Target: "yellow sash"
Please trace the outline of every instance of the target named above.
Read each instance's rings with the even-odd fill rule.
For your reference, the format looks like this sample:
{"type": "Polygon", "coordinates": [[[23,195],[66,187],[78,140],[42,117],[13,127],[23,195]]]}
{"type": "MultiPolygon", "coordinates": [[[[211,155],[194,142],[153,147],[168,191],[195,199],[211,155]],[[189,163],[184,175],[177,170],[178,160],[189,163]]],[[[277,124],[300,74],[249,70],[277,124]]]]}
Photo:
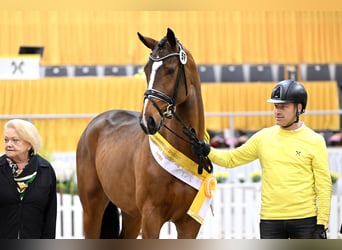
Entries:
{"type": "Polygon", "coordinates": [[[197,194],[187,213],[202,225],[207,211],[210,206],[212,208],[213,196],[217,186],[216,178],[211,174],[204,171],[200,176],[197,172],[198,164],[173,147],[169,142],[158,133],[154,135],[150,135],[150,143],[151,151],[155,159],[159,164],[160,166],[173,175],[198,190],[197,194]]]}

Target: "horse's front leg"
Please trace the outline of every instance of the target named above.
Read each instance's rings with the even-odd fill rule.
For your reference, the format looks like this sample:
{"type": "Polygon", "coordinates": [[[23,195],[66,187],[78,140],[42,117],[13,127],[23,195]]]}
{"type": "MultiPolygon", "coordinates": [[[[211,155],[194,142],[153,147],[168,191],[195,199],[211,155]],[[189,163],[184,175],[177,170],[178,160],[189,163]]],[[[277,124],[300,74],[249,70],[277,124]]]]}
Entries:
{"type": "Polygon", "coordinates": [[[141,226],[142,232],[142,238],[145,239],[159,239],[161,227],[165,223],[166,219],[162,218],[161,214],[158,209],[145,209],[143,213],[142,214],[142,228],[141,226]]]}
{"type": "Polygon", "coordinates": [[[197,236],[201,226],[202,225],[188,215],[184,215],[182,219],[175,221],[174,223],[176,227],[178,235],[177,239],[195,239],[197,236]]]}
{"type": "Polygon", "coordinates": [[[122,229],[121,233],[120,238],[127,239],[136,239],[140,232],[141,228],[141,218],[139,213],[139,215],[137,214],[134,216],[129,215],[123,211],[121,211],[122,215],[122,229]]]}

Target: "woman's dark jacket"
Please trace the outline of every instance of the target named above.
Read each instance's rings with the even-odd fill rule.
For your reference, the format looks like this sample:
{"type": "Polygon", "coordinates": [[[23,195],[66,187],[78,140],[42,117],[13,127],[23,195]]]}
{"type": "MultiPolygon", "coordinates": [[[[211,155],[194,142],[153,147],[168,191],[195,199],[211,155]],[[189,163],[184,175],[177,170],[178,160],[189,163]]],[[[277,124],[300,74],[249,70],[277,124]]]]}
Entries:
{"type": "Polygon", "coordinates": [[[22,200],[20,198],[16,183],[13,178],[11,170],[6,160],[6,155],[0,156],[0,238],[5,239],[17,238],[36,239],[54,239],[56,230],[57,201],[56,186],[56,176],[54,170],[49,162],[40,156],[36,154],[38,166],[36,178],[28,187],[22,200]]]}

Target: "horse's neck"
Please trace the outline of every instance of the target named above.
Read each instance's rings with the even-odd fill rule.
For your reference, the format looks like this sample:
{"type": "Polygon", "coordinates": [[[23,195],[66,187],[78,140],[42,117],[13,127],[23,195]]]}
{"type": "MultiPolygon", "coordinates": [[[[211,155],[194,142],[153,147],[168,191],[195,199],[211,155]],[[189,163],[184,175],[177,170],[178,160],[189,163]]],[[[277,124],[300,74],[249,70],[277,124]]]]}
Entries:
{"type": "Polygon", "coordinates": [[[188,125],[195,129],[197,135],[199,139],[203,139],[205,131],[205,125],[204,110],[202,97],[200,83],[197,84],[192,86],[195,86],[194,91],[191,92],[191,96],[186,103],[187,107],[186,106],[186,111],[183,113],[187,113],[188,121],[188,125]]]}
{"type": "Polygon", "coordinates": [[[176,114],[178,118],[174,117],[172,119],[165,121],[165,125],[173,131],[172,133],[167,129],[164,128],[161,133],[168,141],[172,145],[187,155],[191,155],[191,148],[190,144],[191,140],[183,131],[186,129],[194,129],[198,138],[203,140],[205,131],[203,101],[202,100],[200,89],[194,90],[196,91],[192,91],[187,101],[183,103],[176,107],[176,114]]]}

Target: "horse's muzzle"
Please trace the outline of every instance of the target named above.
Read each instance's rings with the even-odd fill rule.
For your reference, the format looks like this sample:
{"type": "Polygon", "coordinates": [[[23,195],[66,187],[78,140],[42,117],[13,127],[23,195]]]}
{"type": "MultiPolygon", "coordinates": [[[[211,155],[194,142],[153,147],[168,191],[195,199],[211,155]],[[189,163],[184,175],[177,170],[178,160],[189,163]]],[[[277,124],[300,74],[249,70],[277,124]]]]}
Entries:
{"type": "Polygon", "coordinates": [[[146,121],[146,126],[142,119],[140,121],[140,125],[145,134],[152,135],[158,132],[159,131],[162,124],[162,119],[161,121],[158,125],[152,117],[149,117],[146,121]]]}

